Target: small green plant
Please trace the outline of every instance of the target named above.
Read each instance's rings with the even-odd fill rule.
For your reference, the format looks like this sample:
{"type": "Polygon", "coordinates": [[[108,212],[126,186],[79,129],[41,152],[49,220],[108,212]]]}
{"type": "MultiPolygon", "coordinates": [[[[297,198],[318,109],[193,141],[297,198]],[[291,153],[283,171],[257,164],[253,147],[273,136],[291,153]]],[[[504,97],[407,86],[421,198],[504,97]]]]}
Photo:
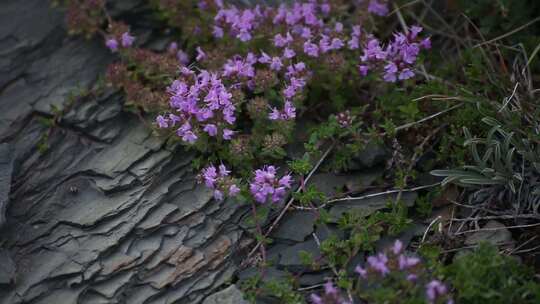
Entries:
{"type": "Polygon", "coordinates": [[[457,302],[466,304],[471,303],[479,304],[486,303],[492,304],[521,303],[540,303],[540,285],[535,280],[532,270],[519,263],[515,258],[499,254],[496,247],[486,244],[481,244],[477,249],[470,253],[458,256],[453,263],[446,268],[446,273],[455,288],[455,298],[457,302]]]}
{"type": "Polygon", "coordinates": [[[294,280],[290,278],[282,280],[278,280],[274,279],[270,280],[264,280],[259,276],[256,276],[249,278],[242,282],[241,287],[244,293],[244,297],[251,303],[259,303],[258,299],[269,297],[282,303],[287,304],[302,304],[306,303],[303,295],[295,290],[294,280]]]}

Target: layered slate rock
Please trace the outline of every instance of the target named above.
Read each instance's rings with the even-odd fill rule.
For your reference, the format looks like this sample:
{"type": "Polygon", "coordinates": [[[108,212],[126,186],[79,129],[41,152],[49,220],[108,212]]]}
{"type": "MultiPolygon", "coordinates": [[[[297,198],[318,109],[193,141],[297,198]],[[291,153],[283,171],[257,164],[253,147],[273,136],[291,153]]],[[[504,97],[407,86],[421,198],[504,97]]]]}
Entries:
{"type": "Polygon", "coordinates": [[[193,155],[155,135],[138,116],[123,111],[123,98],[119,93],[105,89],[73,99],[72,94],[93,88],[112,58],[99,40],[86,41],[65,36],[62,12],[49,7],[49,2],[41,0],[10,0],[0,2],[0,137],[2,176],[0,182],[0,197],[6,209],[6,221],[0,231],[0,303],[202,303],[207,296],[221,289],[237,269],[237,261],[231,259],[240,248],[249,244],[238,224],[248,212],[234,202],[215,202],[209,191],[197,184],[191,166],[193,155]],[[54,116],[57,109],[64,112],[61,118],[54,116]]]}

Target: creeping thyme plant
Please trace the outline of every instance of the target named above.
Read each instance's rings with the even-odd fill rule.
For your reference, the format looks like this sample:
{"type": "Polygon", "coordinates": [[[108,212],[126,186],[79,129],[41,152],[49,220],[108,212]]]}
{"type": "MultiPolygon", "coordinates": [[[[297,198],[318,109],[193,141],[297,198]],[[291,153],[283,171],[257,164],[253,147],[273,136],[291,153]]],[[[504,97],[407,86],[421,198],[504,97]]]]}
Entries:
{"type": "MultiPolygon", "coordinates": [[[[246,294],[254,301],[266,290],[286,303],[454,303],[472,303],[483,297],[462,283],[467,259],[460,256],[452,265],[452,255],[439,252],[462,243],[464,226],[475,227],[488,215],[538,221],[539,131],[538,108],[531,74],[540,69],[532,59],[540,51],[540,32],[530,29],[524,49],[533,49],[531,56],[514,60],[512,68],[506,58],[515,55],[517,40],[508,49],[481,41],[488,32],[460,13],[461,8],[505,38],[504,31],[530,16],[517,15],[508,1],[446,1],[443,8],[420,1],[354,0],[297,0],[274,5],[235,5],[233,1],[209,0],[149,0],[147,4],[170,41],[159,52],[147,46],[147,37],[137,35],[138,29],[109,14],[106,0],[63,0],[69,32],[99,39],[118,58],[106,71],[107,84],[126,94],[125,108],[153,127],[156,134],[197,152],[194,164],[199,183],[211,191],[219,202],[230,198],[251,207],[256,244],[246,260],[261,267],[257,278],[244,282],[246,294]],[[331,236],[317,243],[322,256],[313,257],[309,252],[299,252],[309,270],[331,269],[332,274],[317,292],[298,289],[293,275],[290,283],[265,281],[265,267],[273,263],[265,258],[270,233],[286,211],[293,208],[312,212],[320,225],[335,223],[346,237],[331,236]],[[391,148],[383,177],[374,187],[384,194],[394,194],[386,208],[367,215],[347,211],[336,220],[328,212],[328,205],[361,198],[349,196],[368,190],[353,190],[330,197],[308,181],[317,170],[344,174],[358,169],[367,149],[391,148]],[[432,215],[433,208],[468,197],[472,209],[459,227],[432,215]],[[390,248],[376,252],[380,240],[387,237],[395,238],[413,226],[413,218],[429,223],[420,242],[414,242],[410,252],[400,240],[390,248]],[[432,173],[447,179],[426,186],[429,170],[460,166],[459,170],[437,170],[432,173]],[[406,193],[419,190],[415,211],[409,210],[403,198],[406,193]],[[452,196],[453,187],[438,187],[452,183],[469,187],[452,196]],[[362,252],[368,255],[364,263],[355,260],[362,252]],[[463,23],[463,27],[451,26],[448,22],[463,23]],[[258,252],[260,260],[251,259],[258,252]]],[[[533,303],[537,284],[531,276],[516,279],[526,293],[519,303],[533,303]]],[[[470,269],[483,269],[487,261],[477,258],[470,269]]],[[[507,278],[501,273],[502,280],[518,278],[520,273],[507,278]]]]}

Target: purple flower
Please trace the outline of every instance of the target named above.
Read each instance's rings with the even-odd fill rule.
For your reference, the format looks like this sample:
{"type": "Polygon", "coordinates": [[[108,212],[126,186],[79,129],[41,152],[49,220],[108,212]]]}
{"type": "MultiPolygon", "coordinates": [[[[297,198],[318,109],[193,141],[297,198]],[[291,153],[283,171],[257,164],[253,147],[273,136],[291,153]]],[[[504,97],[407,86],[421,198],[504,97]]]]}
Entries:
{"type": "Polygon", "coordinates": [[[280,58],[278,57],[273,57],[270,64],[270,68],[273,70],[278,71],[283,67],[283,65],[280,58]]]}
{"type": "Polygon", "coordinates": [[[334,286],[331,281],[328,281],[328,282],[324,284],[324,294],[322,297],[315,294],[311,294],[310,297],[311,302],[315,304],[351,304],[351,303],[345,300],[341,295],[340,291],[335,287],[334,286]]]}
{"type": "Polygon", "coordinates": [[[221,164],[220,166],[219,164],[219,175],[222,177],[228,176],[231,172],[231,171],[227,169],[225,165],[221,164]]]}
{"type": "Polygon", "coordinates": [[[284,109],[282,117],[285,120],[290,120],[296,118],[296,109],[294,105],[290,101],[286,101],[284,107],[284,109]]]}
{"type": "Polygon", "coordinates": [[[344,45],[343,41],[341,39],[337,38],[333,38],[331,42],[330,47],[332,49],[337,50],[341,49],[344,45]]]}
{"type": "Polygon", "coordinates": [[[329,13],[331,9],[330,4],[326,3],[324,3],[320,5],[321,12],[325,14],[328,14],[329,13]]]}
{"type": "Polygon", "coordinates": [[[386,264],[388,260],[387,256],[383,253],[379,253],[378,255],[368,257],[367,261],[370,267],[374,270],[380,273],[380,274],[384,276],[390,272],[386,264]]]}
{"type": "Polygon", "coordinates": [[[430,303],[434,303],[437,298],[446,294],[447,292],[447,287],[441,282],[437,280],[433,280],[427,284],[426,287],[426,295],[430,303]]]}
{"type": "Polygon", "coordinates": [[[236,185],[234,184],[229,187],[229,195],[231,196],[235,196],[240,192],[240,188],[236,185]]]}
{"type": "Polygon", "coordinates": [[[287,175],[279,179],[276,176],[276,168],[273,166],[265,166],[261,169],[256,169],[254,177],[250,184],[250,191],[256,201],[260,203],[265,203],[269,198],[272,202],[276,203],[280,201],[284,198],[286,194],[286,190],[290,188],[290,184],[292,179],[291,177],[287,175]]]}
{"type": "Polygon", "coordinates": [[[414,73],[411,69],[407,68],[404,68],[400,73],[398,77],[401,80],[405,80],[414,77],[415,74],[414,73]]]}
{"type": "Polygon", "coordinates": [[[274,36],[274,45],[277,47],[283,47],[290,43],[293,40],[291,35],[288,32],[285,37],[281,34],[279,33],[274,36]]]}
{"type": "Polygon", "coordinates": [[[168,51],[172,53],[173,53],[177,51],[178,49],[178,43],[176,42],[172,42],[169,44],[168,51]]]}
{"type": "Polygon", "coordinates": [[[281,115],[280,111],[276,108],[274,108],[276,107],[272,108],[272,110],[269,115],[269,119],[272,120],[279,120],[281,116],[281,115]]]}
{"type": "Polygon", "coordinates": [[[156,122],[157,122],[159,128],[169,128],[168,121],[164,116],[160,115],[159,114],[156,118],[156,122]]]}
{"type": "Polygon", "coordinates": [[[382,60],[386,59],[387,55],[387,54],[382,48],[379,41],[376,39],[373,38],[369,39],[366,47],[364,50],[364,54],[365,55],[361,56],[361,61],[366,62],[364,61],[375,60],[382,60]]]}
{"type": "Polygon", "coordinates": [[[396,74],[398,70],[396,64],[392,62],[389,62],[384,68],[385,72],[383,76],[383,79],[388,82],[395,82],[397,79],[396,74]]]}
{"type": "Polygon", "coordinates": [[[403,243],[398,239],[397,239],[394,244],[392,248],[392,252],[396,255],[400,254],[403,248],[403,243]]]}
{"type": "Polygon", "coordinates": [[[431,47],[431,40],[429,37],[424,39],[420,42],[421,47],[425,49],[430,49],[431,47]]]}
{"type": "Polygon", "coordinates": [[[319,50],[323,53],[325,53],[332,49],[330,39],[329,37],[323,34],[321,34],[321,39],[319,42],[319,50]]]}
{"type": "Polygon", "coordinates": [[[201,175],[204,181],[206,186],[210,188],[213,188],[215,183],[217,179],[217,171],[215,167],[214,166],[210,166],[208,167],[203,169],[201,173],[201,175]]]}
{"type": "Polygon", "coordinates": [[[295,51],[289,48],[285,48],[283,55],[283,57],[288,58],[286,59],[290,59],[294,57],[295,57],[296,53],[294,52],[295,51]]]}
{"type": "Polygon", "coordinates": [[[288,99],[291,99],[296,93],[296,88],[294,86],[290,85],[287,85],[283,91],[284,96],[288,99]]]}
{"type": "Polygon", "coordinates": [[[308,40],[308,41],[305,42],[303,46],[304,52],[306,54],[309,56],[314,57],[318,57],[319,55],[319,49],[318,45],[313,43],[308,40]]]}
{"type": "Polygon", "coordinates": [[[291,187],[292,177],[289,175],[284,175],[279,181],[279,185],[284,187],[289,188],[291,187]]]}
{"type": "Polygon", "coordinates": [[[213,28],[213,32],[212,32],[214,37],[217,38],[222,38],[224,34],[223,30],[222,28],[218,26],[214,26],[213,28]]]}
{"type": "Polygon", "coordinates": [[[379,2],[379,0],[370,0],[368,8],[368,12],[381,16],[384,16],[388,14],[388,9],[387,4],[383,2],[379,2]]]}
{"type": "Polygon", "coordinates": [[[265,64],[269,64],[272,60],[272,59],[269,55],[264,52],[262,52],[262,53],[258,60],[259,62],[265,64]]]}
{"type": "Polygon", "coordinates": [[[366,278],[367,276],[367,271],[364,267],[363,269],[359,264],[357,267],[356,265],[355,272],[358,273],[362,278],[366,278]]]}
{"type": "Polygon", "coordinates": [[[234,135],[235,132],[229,129],[224,129],[223,132],[223,139],[227,140],[231,140],[233,135],[234,135]]]}
{"type": "Polygon", "coordinates": [[[300,36],[305,39],[311,39],[312,35],[311,30],[309,27],[303,27],[301,31],[300,36]]]}
{"type": "MultiPolygon", "coordinates": [[[[176,133],[184,142],[192,143],[197,140],[198,136],[196,131],[202,130],[212,136],[216,136],[219,131],[217,126],[226,125],[231,125],[236,121],[235,112],[235,107],[231,100],[233,95],[228,92],[225,86],[217,73],[213,73],[203,70],[198,74],[185,67],[181,67],[181,73],[185,76],[193,79],[195,83],[187,83],[183,80],[176,80],[167,88],[167,92],[171,95],[169,103],[173,111],[178,113],[176,121],[182,125],[176,133]],[[208,123],[208,119],[213,119],[212,123],[208,123]]],[[[225,139],[231,136],[233,131],[223,131],[225,139]]]]}
{"type": "Polygon", "coordinates": [[[217,189],[215,189],[213,193],[214,198],[218,201],[222,201],[224,197],[223,194],[223,192],[217,189]]]}
{"type": "Polygon", "coordinates": [[[252,35],[247,31],[246,30],[242,30],[237,36],[238,37],[240,41],[244,42],[248,41],[252,39],[252,35]]]}
{"type": "Polygon", "coordinates": [[[300,72],[304,70],[305,70],[306,66],[304,62],[299,62],[295,64],[294,67],[296,71],[300,72]]]}
{"type": "Polygon", "coordinates": [[[206,58],[206,54],[205,53],[201,48],[202,47],[197,47],[196,50],[197,53],[196,60],[200,62],[201,61],[205,59],[206,58]]]}
{"type": "Polygon", "coordinates": [[[216,136],[217,134],[217,127],[213,124],[207,124],[204,128],[203,130],[209,134],[211,136],[216,136]]]}
{"type": "Polygon", "coordinates": [[[314,304],[323,304],[322,299],[322,298],[315,294],[311,294],[310,297],[311,302],[314,304]]]}
{"type": "Polygon", "coordinates": [[[183,133],[182,138],[183,140],[191,144],[195,142],[198,138],[195,133],[191,132],[193,131],[188,131],[183,133]]]}
{"type": "Polygon", "coordinates": [[[402,255],[400,255],[398,259],[399,267],[400,270],[405,270],[405,269],[413,267],[419,264],[420,263],[420,259],[416,257],[409,257],[402,255]]]}
{"type": "Polygon", "coordinates": [[[117,40],[113,38],[110,38],[106,40],[106,45],[112,52],[116,52],[118,49],[118,47],[119,45],[117,40]]]}
{"type": "Polygon", "coordinates": [[[324,284],[325,294],[329,295],[333,295],[338,293],[338,291],[333,285],[331,281],[329,281],[324,284]]]}
{"type": "Polygon", "coordinates": [[[253,66],[254,62],[257,58],[250,52],[245,60],[239,56],[232,59],[227,60],[223,67],[223,76],[229,77],[233,75],[237,75],[243,77],[253,78],[255,75],[255,70],[253,66]]]}
{"type": "Polygon", "coordinates": [[[223,200],[226,194],[229,196],[236,196],[240,192],[240,188],[235,184],[235,180],[228,176],[231,171],[226,168],[225,165],[221,164],[218,171],[215,166],[211,165],[203,169],[199,175],[199,182],[203,182],[209,188],[213,190],[213,194],[215,199],[219,201],[223,200]]]}
{"type": "Polygon", "coordinates": [[[367,76],[369,69],[369,67],[365,65],[360,65],[359,67],[359,71],[362,76],[367,76]]]}
{"type": "Polygon", "coordinates": [[[135,37],[130,35],[129,32],[126,32],[122,34],[121,39],[122,46],[126,48],[131,47],[135,39],[135,37]]]}
{"type": "Polygon", "coordinates": [[[416,39],[419,33],[423,31],[423,28],[419,26],[415,25],[413,26],[411,26],[410,30],[410,34],[409,34],[411,39],[416,39]]]}
{"type": "Polygon", "coordinates": [[[347,43],[348,47],[350,50],[354,50],[359,48],[359,39],[356,37],[352,37],[347,43]]]}
{"type": "Polygon", "coordinates": [[[335,29],[334,27],[335,32],[340,33],[343,31],[343,24],[341,22],[337,22],[335,25],[335,29]]]}
{"type": "Polygon", "coordinates": [[[352,27],[352,36],[355,37],[359,38],[361,34],[361,27],[358,25],[356,25],[352,27]]]}
{"type": "Polygon", "coordinates": [[[413,282],[417,280],[418,278],[419,277],[415,274],[408,274],[406,278],[409,281],[413,282]]]}
{"type": "Polygon", "coordinates": [[[189,62],[189,57],[187,53],[186,53],[182,50],[178,50],[176,57],[182,64],[187,65],[189,62]]]}

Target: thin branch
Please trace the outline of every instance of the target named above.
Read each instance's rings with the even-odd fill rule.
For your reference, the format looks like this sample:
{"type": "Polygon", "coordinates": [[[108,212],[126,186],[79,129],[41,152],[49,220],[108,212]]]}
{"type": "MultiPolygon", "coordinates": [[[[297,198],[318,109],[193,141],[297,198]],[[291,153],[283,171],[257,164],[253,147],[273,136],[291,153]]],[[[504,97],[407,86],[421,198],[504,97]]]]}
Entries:
{"type": "Polygon", "coordinates": [[[436,224],[435,223],[439,222],[442,218],[443,217],[439,215],[434,219],[431,222],[426,229],[421,240],[421,244],[424,243],[428,233],[432,226],[436,224]]]}
{"type": "Polygon", "coordinates": [[[328,201],[324,204],[318,207],[318,209],[321,209],[325,207],[330,204],[338,202],[347,201],[363,200],[369,198],[385,195],[390,194],[402,192],[413,192],[425,189],[436,187],[442,184],[440,183],[441,182],[433,184],[420,186],[412,188],[406,189],[394,189],[382,192],[369,194],[363,196],[355,197],[348,197],[330,200],[328,201]]]}
{"type": "Polygon", "coordinates": [[[455,235],[459,235],[467,233],[471,233],[483,231],[495,231],[505,229],[513,229],[526,228],[531,227],[540,226],[540,223],[536,223],[534,224],[521,225],[511,226],[501,227],[487,228],[483,228],[465,231],[460,232],[453,234],[455,235]]]}
{"type": "Polygon", "coordinates": [[[476,45],[472,48],[476,48],[482,46],[486,44],[490,44],[491,43],[507,37],[526,28],[531,25],[539,21],[540,21],[540,16],[519,27],[513,30],[502,35],[482,43],[476,45]]]}
{"type": "Polygon", "coordinates": [[[487,220],[496,219],[514,219],[518,218],[527,219],[540,219],[540,215],[526,214],[522,214],[524,215],[507,215],[491,216],[475,217],[471,217],[459,219],[459,218],[452,219],[450,220],[454,222],[471,221],[487,220]]]}
{"type": "MultiPolygon", "coordinates": [[[[458,104],[453,106],[447,109],[442,111],[423,118],[417,121],[409,123],[399,126],[395,128],[395,131],[398,131],[410,128],[411,127],[420,124],[424,122],[435,118],[451,111],[462,106],[463,106],[464,103],[460,103],[458,104]]],[[[384,132],[383,135],[385,134],[384,132]]]]}

